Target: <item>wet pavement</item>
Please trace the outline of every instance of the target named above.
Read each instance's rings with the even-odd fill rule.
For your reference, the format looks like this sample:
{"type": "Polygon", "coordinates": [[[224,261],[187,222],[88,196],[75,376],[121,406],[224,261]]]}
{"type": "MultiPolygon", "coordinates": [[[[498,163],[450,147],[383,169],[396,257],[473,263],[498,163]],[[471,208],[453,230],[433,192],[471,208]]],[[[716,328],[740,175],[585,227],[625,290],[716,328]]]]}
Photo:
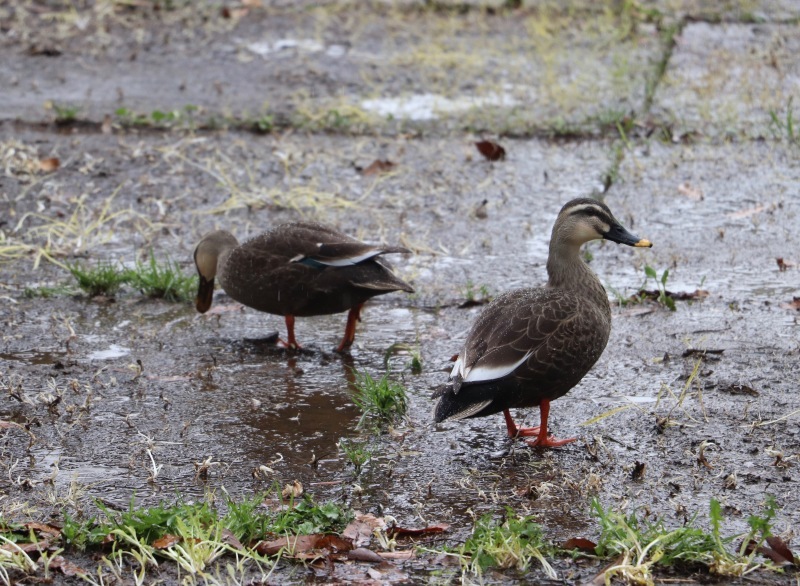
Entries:
{"type": "MultiPolygon", "coordinates": [[[[696,513],[703,524],[711,497],[725,506],[724,534],[740,533],[772,494],[779,505],[774,531],[790,539],[800,522],[796,467],[800,446],[800,347],[796,301],[800,294],[800,164],[787,117],[797,92],[796,45],[800,12],[792,3],[739,3],[713,14],[694,3],[650,2],[622,14],[576,2],[572,10],[522,7],[521,11],[439,10],[376,3],[359,12],[340,2],[316,7],[245,8],[226,19],[216,7],[156,12],[108,4],[70,13],[26,3],[1,5],[0,78],[4,94],[0,140],[0,420],[30,424],[30,431],[3,428],[2,481],[4,515],[58,519],[64,506],[91,513],[94,498],[123,509],[134,495],[143,505],[224,490],[238,499],[298,479],[315,498],[398,519],[403,526],[451,522],[451,544],[469,536],[475,515],[500,512],[506,505],[537,516],[551,540],[597,535],[588,501],[681,523],[696,513]],[[501,416],[433,426],[431,391],[442,382],[480,307],[460,308],[469,290],[494,292],[544,283],[548,236],[560,205],[575,196],[600,196],[629,228],[655,243],[649,251],[591,242],[591,264],[617,303],[608,349],[580,385],[552,405],[553,432],[580,441],[542,453],[505,439],[501,416]],[[113,300],[76,295],[30,296],[25,291],[71,283],[60,262],[141,261],[149,254],[178,261],[189,274],[194,244],[210,228],[227,228],[242,240],[286,219],[322,220],[362,239],[404,244],[415,253],[392,261],[417,293],[385,295],[368,303],[350,356],[332,353],[344,330],[345,315],[297,319],[297,337],[308,349],[296,355],[257,340],[283,329],[283,319],[239,307],[219,291],[211,314],[199,316],[192,306],[147,299],[127,288],[113,300]],[[383,435],[356,428],[352,368],[378,376],[386,370],[409,391],[409,419],[383,435]],[[628,301],[645,284],[644,266],[668,272],[667,290],[688,295],[673,313],[654,301],[628,301]],[[359,476],[335,444],[343,437],[369,441],[375,455],[359,476]],[[497,136],[509,156],[496,164],[483,159],[472,144],[483,136],[497,136]],[[240,130],[235,122],[267,115],[282,126],[264,136],[240,130]],[[57,126],[53,104],[77,106],[76,123],[57,126]],[[422,374],[411,373],[409,353],[386,355],[398,343],[420,352],[422,374]],[[181,110],[164,128],[153,128],[153,111],[181,110]],[[362,172],[378,158],[397,164],[385,175],[362,172]],[[130,124],[118,108],[148,116],[148,124],[130,124]],[[44,173],[39,160],[59,158],[59,169],[44,173]]],[[[576,584],[593,577],[598,568],[562,564],[561,578],[576,584]]],[[[410,563],[404,569],[412,579],[427,581],[430,569],[410,563]]],[[[537,423],[532,409],[515,415],[527,424],[537,423]]],[[[513,581],[511,572],[490,579],[513,581]]]]}

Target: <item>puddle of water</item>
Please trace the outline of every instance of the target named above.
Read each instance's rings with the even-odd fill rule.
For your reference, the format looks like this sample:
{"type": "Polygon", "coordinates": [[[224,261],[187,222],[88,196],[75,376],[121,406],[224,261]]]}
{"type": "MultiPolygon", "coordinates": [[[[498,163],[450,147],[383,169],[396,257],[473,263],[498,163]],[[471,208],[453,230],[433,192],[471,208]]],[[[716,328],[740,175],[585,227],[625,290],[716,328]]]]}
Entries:
{"type": "Polygon", "coordinates": [[[66,352],[50,351],[42,351],[31,350],[27,351],[6,353],[0,353],[0,360],[15,361],[20,361],[32,365],[49,365],[58,363],[66,356],[66,352]]]}
{"type": "Polygon", "coordinates": [[[245,45],[248,50],[257,55],[266,58],[282,51],[289,50],[296,50],[309,53],[319,53],[324,51],[327,56],[336,58],[344,56],[348,50],[345,46],[337,44],[326,46],[312,39],[298,39],[287,38],[274,41],[258,41],[249,43],[245,45]]]}
{"type": "Polygon", "coordinates": [[[130,354],[130,349],[116,344],[111,344],[108,349],[95,351],[90,353],[87,358],[90,360],[107,360],[121,357],[130,354]]]}
{"type": "Polygon", "coordinates": [[[404,118],[417,121],[433,120],[439,118],[443,114],[462,112],[474,108],[493,106],[511,107],[519,103],[515,98],[507,94],[491,94],[480,97],[463,97],[454,99],[435,94],[427,93],[401,98],[381,98],[364,100],[360,104],[364,109],[384,117],[391,116],[397,118],[404,118]]]}

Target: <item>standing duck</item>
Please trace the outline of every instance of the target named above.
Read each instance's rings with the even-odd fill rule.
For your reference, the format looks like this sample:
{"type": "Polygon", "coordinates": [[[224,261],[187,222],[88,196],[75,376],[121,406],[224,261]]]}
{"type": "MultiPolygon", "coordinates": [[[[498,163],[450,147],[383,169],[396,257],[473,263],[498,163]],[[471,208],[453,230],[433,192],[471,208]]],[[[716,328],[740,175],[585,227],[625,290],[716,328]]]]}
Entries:
{"type": "Polygon", "coordinates": [[[559,213],[552,232],[547,263],[548,281],[544,287],[513,290],[497,297],[484,309],[472,327],[452,370],[448,383],[434,394],[440,398],[435,410],[435,422],[491,415],[503,411],[509,437],[526,436],[536,438],[528,442],[531,446],[556,447],[572,442],[577,438],[559,439],[548,435],[547,427],[550,402],[564,395],[582,379],[599,358],[606,346],[611,328],[611,311],[606,291],[597,277],[580,256],[580,247],[589,240],[604,239],[634,247],[652,247],[651,243],[632,234],[623,227],[603,202],[581,197],[568,202],[559,213]],[[534,406],[540,407],[540,427],[517,428],[508,409],[534,406]]]}
{"type": "Polygon", "coordinates": [[[413,292],[413,288],[393,274],[391,265],[379,256],[388,253],[410,253],[408,249],[399,246],[387,247],[369,245],[327,226],[311,222],[295,222],[283,224],[240,245],[235,237],[227,231],[215,231],[205,235],[193,253],[199,276],[199,287],[195,308],[203,314],[211,307],[215,276],[227,294],[235,300],[254,309],[272,314],[285,316],[288,338],[283,344],[290,348],[300,348],[294,333],[295,316],[323,315],[349,311],[345,333],[336,351],[342,352],[351,346],[355,338],[355,329],[364,303],[372,297],[395,291],[413,292]]]}

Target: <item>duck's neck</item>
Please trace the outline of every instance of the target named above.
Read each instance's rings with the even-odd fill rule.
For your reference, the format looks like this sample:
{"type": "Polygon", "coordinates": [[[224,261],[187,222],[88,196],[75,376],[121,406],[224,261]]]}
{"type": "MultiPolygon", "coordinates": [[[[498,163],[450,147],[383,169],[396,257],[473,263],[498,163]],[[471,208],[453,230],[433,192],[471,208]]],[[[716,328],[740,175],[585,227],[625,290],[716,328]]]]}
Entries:
{"type": "Polygon", "coordinates": [[[565,289],[578,292],[601,306],[608,307],[608,299],[606,291],[599,279],[580,256],[580,247],[564,242],[551,241],[547,264],[548,280],[547,287],[565,289]]]}

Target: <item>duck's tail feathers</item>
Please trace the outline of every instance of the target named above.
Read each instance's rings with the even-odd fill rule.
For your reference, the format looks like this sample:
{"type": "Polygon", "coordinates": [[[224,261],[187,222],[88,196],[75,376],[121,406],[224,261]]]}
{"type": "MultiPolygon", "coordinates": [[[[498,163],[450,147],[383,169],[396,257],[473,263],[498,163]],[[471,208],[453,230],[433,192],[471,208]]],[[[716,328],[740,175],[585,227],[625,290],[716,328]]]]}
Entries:
{"type": "Polygon", "coordinates": [[[470,398],[460,393],[456,395],[452,383],[448,383],[435,391],[432,398],[440,397],[435,409],[434,416],[434,421],[437,423],[450,420],[459,420],[475,416],[481,412],[493,402],[493,399],[470,398]]]}

